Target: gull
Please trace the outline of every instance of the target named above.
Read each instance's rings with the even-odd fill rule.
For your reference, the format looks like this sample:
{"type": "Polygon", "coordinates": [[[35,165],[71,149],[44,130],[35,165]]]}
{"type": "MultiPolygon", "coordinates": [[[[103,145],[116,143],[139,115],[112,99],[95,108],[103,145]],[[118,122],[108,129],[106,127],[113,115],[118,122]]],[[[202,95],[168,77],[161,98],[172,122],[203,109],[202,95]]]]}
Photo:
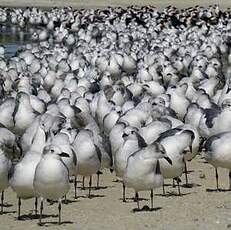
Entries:
{"type": "Polygon", "coordinates": [[[123,180],[126,186],[134,189],[135,191],[137,204],[138,206],[138,210],[140,209],[139,204],[139,196],[137,192],[142,191],[151,190],[150,198],[151,196],[151,209],[153,209],[153,189],[159,187],[163,185],[164,181],[163,175],[161,174],[160,167],[159,158],[165,158],[169,164],[173,164],[171,160],[166,154],[166,152],[162,145],[156,142],[155,142],[139,150],[130,155],[128,159],[126,168],[123,176],[123,180]]]}
{"type": "Polygon", "coordinates": [[[194,132],[191,130],[186,129],[186,130],[179,128],[175,128],[173,129],[167,130],[166,132],[162,133],[156,141],[162,144],[166,151],[167,155],[171,158],[172,162],[172,165],[167,164],[164,160],[160,159],[160,166],[161,172],[165,179],[166,178],[172,178],[177,180],[178,188],[179,195],[180,195],[179,178],[182,175],[184,166],[183,157],[184,150],[189,147],[191,152],[192,147],[192,143],[195,137],[194,132]]]}
{"type": "Polygon", "coordinates": [[[34,191],[33,184],[34,175],[36,167],[39,162],[41,158],[46,141],[46,132],[44,131],[44,127],[41,123],[38,127],[32,143],[29,150],[25,153],[23,157],[17,164],[12,167],[11,168],[9,174],[9,178],[10,185],[13,190],[17,195],[18,199],[18,219],[20,219],[21,203],[21,199],[29,199],[35,197],[36,197],[35,201],[35,214],[37,214],[37,198],[35,195],[34,191]]]}
{"type": "Polygon", "coordinates": [[[4,195],[4,191],[9,185],[8,177],[8,173],[10,169],[12,164],[10,159],[9,158],[4,152],[0,146],[0,183],[1,201],[1,211],[0,213],[3,214],[3,209],[4,195]]]}
{"type": "MultiPolygon", "coordinates": [[[[114,167],[116,174],[116,176],[122,178],[124,174],[129,156],[143,147],[146,147],[147,145],[144,140],[139,134],[138,132],[134,131],[134,128],[131,128],[129,127],[125,129],[123,134],[122,137],[124,141],[123,143],[118,150],[115,155],[114,162],[114,167]]],[[[125,185],[123,182],[123,202],[126,202],[125,195],[125,185]]]]}
{"type": "Polygon", "coordinates": [[[57,148],[51,148],[49,153],[44,154],[37,166],[35,170],[35,174],[33,182],[34,190],[37,196],[41,197],[39,225],[42,225],[42,220],[43,203],[43,199],[59,200],[58,201],[59,219],[58,223],[61,224],[61,201],[62,197],[66,195],[70,188],[69,179],[69,173],[68,169],[60,157],[69,157],[68,153],[61,152],[57,154],[54,154],[54,151],[57,151],[57,148]]]}
{"type": "MultiPolygon", "coordinates": [[[[77,162],[76,174],[84,176],[90,176],[89,185],[89,199],[91,196],[92,176],[92,175],[97,173],[100,169],[101,165],[101,152],[98,146],[94,144],[93,136],[93,132],[92,131],[87,129],[82,129],[84,130],[80,130],[75,139],[72,145],[73,147],[74,153],[76,154],[77,162]]],[[[76,182],[75,181],[75,186],[77,186],[76,182]]],[[[77,197],[75,193],[75,198],[77,197]]]]}
{"type": "Polygon", "coordinates": [[[230,168],[231,156],[230,146],[231,136],[231,132],[224,132],[212,136],[205,141],[204,146],[204,151],[203,155],[205,159],[206,160],[212,165],[213,165],[215,169],[216,181],[216,185],[217,191],[219,190],[218,179],[218,172],[217,167],[225,168],[229,169],[229,189],[231,189],[231,166],[230,168]]]}

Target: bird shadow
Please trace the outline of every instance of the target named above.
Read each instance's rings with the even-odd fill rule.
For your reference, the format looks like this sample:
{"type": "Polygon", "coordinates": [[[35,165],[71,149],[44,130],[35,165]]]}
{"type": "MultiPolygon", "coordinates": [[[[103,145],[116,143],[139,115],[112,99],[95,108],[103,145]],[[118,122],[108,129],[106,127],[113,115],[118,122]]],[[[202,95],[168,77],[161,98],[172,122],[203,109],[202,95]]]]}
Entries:
{"type": "MultiPolygon", "coordinates": [[[[95,186],[90,188],[93,190],[98,190],[103,189],[101,190],[114,187],[116,186],[97,186],[99,187],[95,186]]],[[[84,187],[78,187],[78,189],[85,190],[89,190],[89,187],[84,186],[86,187],[82,188],[84,187]]]]}
{"type": "Polygon", "coordinates": [[[105,195],[101,195],[91,194],[89,198],[89,196],[85,196],[85,198],[93,199],[96,198],[100,198],[105,197],[105,195]]]}
{"type": "Polygon", "coordinates": [[[162,207],[160,207],[150,208],[150,207],[146,205],[142,207],[142,209],[135,208],[131,211],[134,213],[141,212],[150,212],[157,211],[162,209],[162,207]]]}
{"type": "Polygon", "coordinates": [[[64,200],[61,202],[66,205],[73,203],[80,202],[76,199],[72,200],[68,199],[64,200]]]}
{"type": "MultiPolygon", "coordinates": [[[[136,198],[134,197],[130,197],[132,198],[126,198],[125,203],[127,203],[136,202],[136,198]]],[[[150,199],[144,198],[139,198],[139,201],[147,201],[150,199]]],[[[123,201],[123,198],[119,198],[120,201],[123,201]]]]}
{"type": "Polygon", "coordinates": [[[2,211],[4,212],[0,213],[0,215],[9,214],[13,214],[17,212],[15,211],[2,211]]]}
{"type": "Polygon", "coordinates": [[[206,191],[207,192],[230,192],[231,190],[229,189],[223,189],[219,188],[218,190],[216,189],[207,188],[206,191]]]}
{"type": "MultiPolygon", "coordinates": [[[[37,219],[39,219],[39,216],[41,215],[37,214],[38,215],[34,214],[30,214],[26,215],[21,215],[19,220],[17,217],[16,220],[23,221],[37,219]]],[[[55,214],[50,215],[44,214],[43,213],[42,218],[48,218],[53,217],[51,218],[56,218],[59,216],[57,215],[53,215],[55,214]]]]}
{"type": "Polygon", "coordinates": [[[116,179],[111,182],[115,183],[122,183],[124,181],[116,179]]]}
{"type": "MultiPolygon", "coordinates": [[[[69,182],[74,184],[75,180],[74,179],[70,179],[69,182]]],[[[77,184],[82,184],[82,181],[78,180],[77,181],[76,180],[77,184]]]]}
{"type": "Polygon", "coordinates": [[[72,198],[76,200],[76,202],[80,202],[77,200],[80,198],[86,198],[86,196],[80,195],[75,198],[75,197],[72,198]]]}
{"type": "Polygon", "coordinates": [[[155,196],[170,197],[181,197],[186,196],[192,193],[183,193],[179,194],[176,192],[168,192],[164,194],[155,194],[155,196]]]}
{"type": "Polygon", "coordinates": [[[87,187],[81,187],[83,186],[79,187],[81,186],[77,186],[77,189],[82,190],[87,190],[87,187]]]}
{"type": "Polygon", "coordinates": [[[201,163],[208,164],[210,162],[206,161],[202,160],[204,161],[201,161],[201,163]]]}
{"type": "MultiPolygon", "coordinates": [[[[94,187],[91,189],[96,190],[101,190],[109,188],[109,186],[97,186],[99,187],[94,187]]],[[[116,186],[110,186],[110,188],[114,187],[116,186]]]]}
{"type": "Polygon", "coordinates": [[[39,226],[43,226],[47,227],[51,226],[56,225],[60,226],[58,225],[74,224],[74,222],[70,221],[64,221],[59,224],[57,221],[50,221],[46,222],[44,222],[40,223],[42,224],[38,223],[39,226]]]}
{"type": "MultiPolygon", "coordinates": [[[[166,183],[165,182],[164,187],[174,187],[172,183],[166,183]]],[[[176,185],[175,186],[176,188],[176,185]]]]}
{"type": "Polygon", "coordinates": [[[199,184],[193,183],[190,183],[186,184],[182,184],[181,187],[186,188],[200,187],[203,185],[199,184]]]}
{"type": "MultiPolygon", "coordinates": [[[[189,174],[195,172],[195,170],[187,170],[187,174],[189,174]]],[[[185,170],[183,173],[185,174],[185,170]]]]}
{"type": "MultiPolygon", "coordinates": [[[[12,207],[14,205],[6,203],[4,205],[3,203],[3,207],[12,207]]],[[[0,203],[0,207],[2,207],[2,206],[0,203]]]]}
{"type": "Polygon", "coordinates": [[[98,195],[94,194],[91,194],[90,197],[87,195],[77,196],[76,200],[77,199],[81,198],[85,199],[89,199],[100,198],[105,197],[105,195],[100,195],[96,194],[98,195]]]}

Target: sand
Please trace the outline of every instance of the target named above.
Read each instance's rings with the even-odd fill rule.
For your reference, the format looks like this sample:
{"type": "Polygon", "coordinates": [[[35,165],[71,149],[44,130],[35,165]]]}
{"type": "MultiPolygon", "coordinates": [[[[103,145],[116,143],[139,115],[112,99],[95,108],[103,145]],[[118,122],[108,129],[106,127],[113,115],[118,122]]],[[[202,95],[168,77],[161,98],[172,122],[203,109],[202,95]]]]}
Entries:
{"type": "Polygon", "coordinates": [[[157,7],[157,8],[161,8],[165,7],[169,5],[174,5],[179,8],[183,8],[196,5],[207,6],[213,4],[219,4],[221,8],[224,8],[231,7],[231,1],[229,0],[173,0],[142,0],[144,1],[136,0],[129,1],[125,0],[70,0],[66,1],[60,0],[0,0],[0,5],[2,6],[17,7],[35,6],[46,7],[52,7],[56,6],[58,7],[67,6],[71,6],[75,8],[102,8],[106,6],[125,6],[133,4],[134,5],[153,5],[157,7]]]}
{"type": "MultiPolygon", "coordinates": [[[[133,212],[136,205],[131,198],[135,196],[132,189],[127,190],[128,201],[124,204],[121,200],[121,183],[114,182],[115,176],[106,171],[101,178],[101,182],[102,188],[98,190],[93,190],[93,199],[86,198],[87,190],[83,190],[79,187],[79,198],[75,201],[73,185],[68,195],[68,204],[63,204],[62,209],[62,218],[63,222],[61,226],[57,226],[57,204],[50,205],[45,202],[43,222],[46,224],[41,228],[38,224],[38,219],[32,214],[33,204],[33,199],[22,201],[22,214],[23,220],[17,221],[17,201],[15,193],[9,188],[5,193],[5,203],[4,214],[0,216],[0,230],[17,229],[17,230],[32,229],[59,229],[102,230],[106,229],[117,230],[138,230],[147,229],[170,230],[186,230],[201,229],[205,230],[218,229],[226,229],[231,228],[231,192],[227,191],[228,185],[228,172],[224,169],[219,169],[220,187],[224,189],[219,192],[215,192],[215,176],[214,169],[211,165],[207,164],[199,156],[189,163],[190,172],[189,179],[192,184],[192,188],[181,187],[182,196],[177,196],[177,188],[170,187],[171,181],[165,181],[170,184],[166,188],[167,195],[162,197],[162,188],[156,189],[154,199],[155,210],[151,211],[133,212]]],[[[116,1],[97,1],[97,5],[93,0],[82,1],[72,0],[65,2],[60,0],[47,0],[35,1],[19,0],[15,1],[9,0],[7,1],[0,1],[0,6],[39,6],[43,7],[58,6],[64,6],[66,2],[75,8],[82,7],[90,8],[103,7],[106,5],[115,6],[126,6],[129,2],[124,0],[116,1]]],[[[141,5],[152,4],[161,8],[171,4],[176,6],[182,8],[198,4],[206,6],[210,4],[217,3],[217,1],[193,1],[189,0],[185,1],[163,1],[158,0],[154,1],[132,1],[132,3],[141,5]]],[[[139,194],[143,199],[140,206],[150,205],[149,192],[143,192],[139,194]]],[[[231,0],[219,1],[220,6],[223,8],[231,7],[231,0]]],[[[184,175],[182,179],[184,183],[184,175]]]]}
{"type": "MultiPolygon", "coordinates": [[[[109,229],[114,230],[118,229],[123,230],[136,230],[147,229],[170,230],[185,230],[202,229],[206,230],[217,229],[226,229],[231,228],[231,192],[226,190],[218,192],[214,191],[215,185],[214,167],[205,163],[199,156],[188,164],[191,171],[189,175],[189,179],[192,184],[192,188],[181,187],[183,196],[177,196],[177,189],[170,186],[171,181],[165,181],[170,184],[166,188],[167,195],[162,197],[162,188],[154,190],[154,204],[156,209],[153,211],[148,211],[134,212],[133,209],[136,208],[136,203],[130,198],[134,197],[134,193],[132,189],[127,190],[128,203],[123,203],[121,199],[121,183],[113,182],[115,175],[106,172],[101,178],[101,184],[102,188],[98,190],[93,190],[93,199],[86,198],[87,190],[82,190],[79,187],[79,197],[76,201],[73,197],[74,193],[73,185],[68,195],[69,204],[63,204],[62,209],[62,216],[63,224],[57,227],[57,203],[50,205],[45,203],[43,223],[45,223],[43,229],[63,229],[98,230],[109,229]]],[[[10,188],[6,191],[6,201],[5,214],[0,216],[0,230],[16,229],[20,230],[25,229],[42,229],[37,223],[38,221],[32,213],[33,205],[33,199],[22,201],[22,213],[24,220],[18,221],[16,218],[17,203],[16,196],[10,188]]],[[[219,169],[220,188],[228,189],[228,174],[227,170],[219,169]]],[[[150,204],[149,196],[149,192],[141,192],[140,195],[143,199],[140,203],[142,207],[150,204]]],[[[182,179],[184,183],[184,175],[182,179]]]]}

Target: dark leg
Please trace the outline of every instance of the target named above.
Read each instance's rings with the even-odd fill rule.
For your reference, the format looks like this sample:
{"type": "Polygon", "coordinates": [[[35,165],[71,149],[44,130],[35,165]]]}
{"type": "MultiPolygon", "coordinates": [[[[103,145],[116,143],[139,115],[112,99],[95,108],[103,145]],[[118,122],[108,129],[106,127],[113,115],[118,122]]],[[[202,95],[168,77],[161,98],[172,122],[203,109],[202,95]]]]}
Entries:
{"type": "Polygon", "coordinates": [[[59,225],[61,225],[61,200],[60,198],[58,202],[59,204],[58,203],[59,216],[59,225]]]}
{"type": "Polygon", "coordinates": [[[77,176],[75,176],[74,183],[74,189],[75,193],[74,198],[77,199],[77,176]]]}
{"type": "Polygon", "coordinates": [[[39,225],[42,225],[42,218],[43,204],[43,198],[41,198],[40,209],[40,214],[39,221],[39,225]]]}
{"type": "Polygon", "coordinates": [[[215,170],[215,174],[216,180],[216,184],[217,192],[219,190],[218,179],[218,172],[216,167],[215,170]]]}
{"type": "Polygon", "coordinates": [[[1,214],[3,214],[3,210],[4,200],[4,191],[2,191],[1,198],[1,214]]]}
{"type": "Polygon", "coordinates": [[[231,171],[229,171],[229,190],[231,190],[231,171]]]}
{"type": "Polygon", "coordinates": [[[150,197],[151,199],[151,209],[153,209],[153,205],[154,207],[153,202],[153,189],[151,189],[150,197]]]}
{"type": "Polygon", "coordinates": [[[185,173],[186,186],[188,186],[188,174],[186,161],[184,158],[185,173]]]}
{"type": "Polygon", "coordinates": [[[178,192],[179,197],[181,195],[180,188],[180,182],[179,178],[176,178],[177,182],[178,192]]]}
{"type": "Polygon", "coordinates": [[[125,191],[125,184],[123,182],[123,187],[122,196],[123,202],[126,202],[125,191]]]}
{"type": "Polygon", "coordinates": [[[83,175],[82,182],[82,189],[85,190],[85,177],[83,175]]]}
{"type": "Polygon", "coordinates": [[[89,198],[91,198],[91,192],[92,180],[92,176],[90,176],[89,185],[89,198]]]}
{"type": "Polygon", "coordinates": [[[137,202],[137,206],[138,210],[140,210],[139,201],[139,196],[137,191],[135,194],[135,197],[137,202]]]}
{"type": "Polygon", "coordinates": [[[68,204],[67,200],[67,196],[65,194],[64,199],[64,204],[68,204]]]}
{"type": "Polygon", "coordinates": [[[99,179],[100,175],[101,174],[97,173],[97,183],[96,188],[99,188],[99,179]]]}
{"type": "Polygon", "coordinates": [[[96,188],[99,189],[99,182],[100,174],[102,174],[102,172],[98,171],[97,174],[97,183],[96,188]]]}
{"type": "Polygon", "coordinates": [[[162,187],[163,189],[163,195],[166,195],[165,190],[165,185],[164,182],[162,187]]]}
{"type": "Polygon", "coordinates": [[[20,220],[20,216],[21,206],[21,198],[19,196],[18,201],[18,220],[20,220]]]}
{"type": "Polygon", "coordinates": [[[37,210],[38,202],[38,198],[36,196],[35,201],[35,215],[37,215],[37,210]]]}
{"type": "Polygon", "coordinates": [[[175,188],[176,187],[175,184],[175,180],[173,178],[173,182],[172,187],[175,188]]]}

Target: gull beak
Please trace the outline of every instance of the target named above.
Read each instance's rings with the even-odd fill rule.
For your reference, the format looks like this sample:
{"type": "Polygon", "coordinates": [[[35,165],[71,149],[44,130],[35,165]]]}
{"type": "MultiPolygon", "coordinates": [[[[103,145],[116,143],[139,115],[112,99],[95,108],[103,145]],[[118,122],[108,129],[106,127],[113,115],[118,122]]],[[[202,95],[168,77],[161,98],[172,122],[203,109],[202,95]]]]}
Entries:
{"type": "Polygon", "coordinates": [[[61,156],[59,157],[70,157],[70,155],[64,152],[61,153],[57,155],[61,156]]]}
{"type": "Polygon", "coordinates": [[[167,156],[165,156],[164,158],[171,166],[172,164],[172,160],[167,156]]]}
{"type": "Polygon", "coordinates": [[[124,133],[122,136],[122,138],[124,138],[128,136],[128,134],[124,133]]]}
{"type": "Polygon", "coordinates": [[[192,145],[190,145],[189,147],[191,154],[192,152],[192,145]]]}

